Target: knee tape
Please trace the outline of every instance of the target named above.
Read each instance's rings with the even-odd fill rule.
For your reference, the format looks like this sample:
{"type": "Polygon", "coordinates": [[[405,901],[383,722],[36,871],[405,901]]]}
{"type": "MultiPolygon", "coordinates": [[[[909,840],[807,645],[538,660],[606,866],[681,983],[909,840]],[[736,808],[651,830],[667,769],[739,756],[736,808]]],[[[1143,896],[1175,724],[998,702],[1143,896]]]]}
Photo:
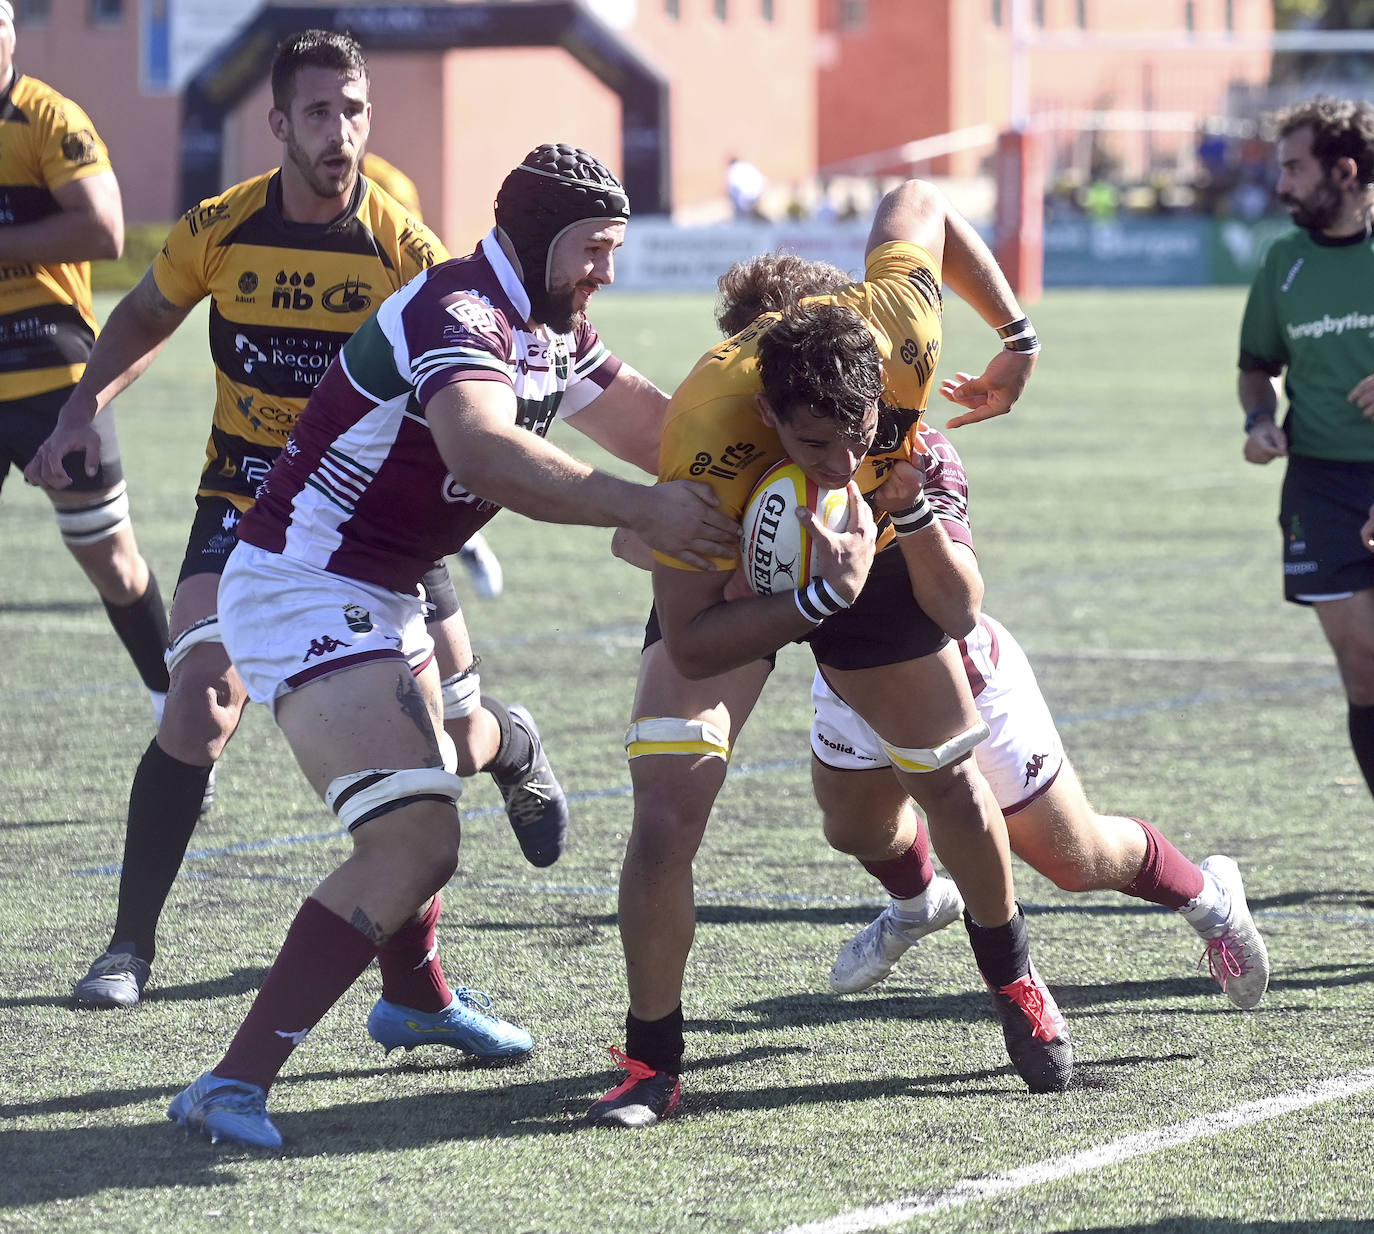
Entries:
{"type": "Polygon", "coordinates": [[[212,642],[222,643],[218,616],[213,614],[190,625],[173,640],[164,655],[166,665],[169,675],[185,657],[189,651],[200,644],[212,642]]]}
{"type": "Polygon", "coordinates": [[[87,505],[77,507],[55,508],[55,516],[61,537],[66,544],[79,546],[94,543],[114,535],[130,523],[127,484],[121,480],[108,495],[87,505]]]}
{"type": "Polygon", "coordinates": [[[710,722],[667,717],[645,717],[637,720],[628,727],[625,738],[627,757],[631,759],[648,755],[671,754],[719,757],[728,764],[730,756],[730,744],[725,734],[710,722]]]}
{"type": "Polygon", "coordinates": [[[325,802],[350,831],[368,821],[417,801],[441,800],[455,805],[462,793],[462,782],[459,777],[441,768],[398,769],[370,769],[337,777],[327,786],[325,802]]]}
{"type": "Polygon", "coordinates": [[[901,748],[881,740],[883,750],[898,770],[915,773],[931,772],[949,765],[970,752],[990,734],[989,726],[981,719],[970,728],[934,748],[901,748]]]}
{"type": "Polygon", "coordinates": [[[465,671],[441,681],[441,695],[444,720],[462,718],[474,713],[480,706],[480,678],[478,667],[480,660],[478,656],[465,671]]]}

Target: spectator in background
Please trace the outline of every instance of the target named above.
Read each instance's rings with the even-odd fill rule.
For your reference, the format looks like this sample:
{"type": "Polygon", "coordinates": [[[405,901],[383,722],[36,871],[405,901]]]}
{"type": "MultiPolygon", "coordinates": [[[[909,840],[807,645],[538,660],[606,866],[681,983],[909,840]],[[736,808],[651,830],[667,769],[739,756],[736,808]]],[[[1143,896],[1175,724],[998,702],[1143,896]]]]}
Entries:
{"type": "MultiPolygon", "coordinates": [[[[478,531],[459,551],[458,555],[478,596],[482,598],[493,598],[500,595],[503,589],[503,570],[499,559],[482,533],[478,531]]],[[[361,166],[362,174],[380,187],[406,209],[418,221],[423,221],[418,190],[413,180],[393,164],[369,151],[364,156],[361,166]]]]}
{"type": "MultiPolygon", "coordinates": [[[[9,0],[0,0],[0,262],[6,269],[0,284],[0,486],[11,466],[24,468],[50,433],[96,342],[90,260],[118,258],[123,249],[124,225],[120,189],[103,144],[84,110],[43,82],[16,72],[14,10],[9,0]]],[[[104,417],[88,467],[61,459],[63,487],[44,486],[63,542],[97,590],[110,621],[151,695],[155,717],[160,719],[169,677],[163,658],[168,642],[168,620],[158,584],[136,543],[112,413],[104,417]]]]}
{"type": "Polygon", "coordinates": [[[726,185],[735,220],[753,219],[761,219],[760,201],[766,186],[766,180],[757,167],[737,156],[731,156],[727,168],[726,185]]]}

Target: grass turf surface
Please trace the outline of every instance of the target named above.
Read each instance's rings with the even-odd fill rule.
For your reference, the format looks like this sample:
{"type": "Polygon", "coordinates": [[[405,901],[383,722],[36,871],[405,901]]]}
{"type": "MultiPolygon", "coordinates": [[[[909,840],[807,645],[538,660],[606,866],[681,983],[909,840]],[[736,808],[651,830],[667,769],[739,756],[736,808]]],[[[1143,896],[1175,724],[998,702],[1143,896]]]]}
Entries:
{"type": "MultiPolygon", "coordinates": [[[[485,776],[464,795],[464,851],[439,932],[449,976],[486,989],[538,1042],[524,1066],[490,1070],[424,1051],[384,1059],[363,1026],[377,983],[367,974],[295,1055],[270,1101],[288,1146],[281,1156],[229,1151],[183,1136],[163,1116],[171,1095],[217,1059],[248,1005],[301,898],[348,850],[262,709],[251,709],[221,766],[220,797],[168,902],[149,1000],[133,1014],[72,1011],[69,989],[108,937],[130,775],[152,732],[148,705],[93,593],[60,546],[46,502],[11,473],[0,512],[0,634],[6,651],[0,677],[0,1225],[7,1230],[409,1230],[439,1224],[484,1231],[768,1231],[819,1221],[825,1230],[1351,1230],[1372,1228],[1374,1101],[1367,1090],[1129,1158],[1126,1138],[1374,1069],[1369,1033],[1374,905],[1371,803],[1348,750],[1340,685],[1314,618],[1281,602],[1275,521],[1279,471],[1244,465],[1232,383],[1240,292],[1055,292],[1034,313],[1046,350],[1029,394],[1012,416],[953,434],[971,475],[973,518],[992,611],[1027,647],[1081,777],[1101,809],[1151,818],[1193,859],[1224,851],[1238,858],[1275,966],[1270,995],[1256,1012],[1239,1014],[1193,966],[1201,947],[1181,919],[1115,895],[1069,896],[1018,864],[1034,952],[1076,1034],[1079,1086],[1062,1097],[1031,1097],[1011,1072],[959,929],[930,939],[869,994],[835,999],[824,988],[833,953],[880,905],[873,882],[823,843],[807,777],[809,655],[789,647],[748,729],[698,861],[699,926],[687,983],[688,1063],[681,1114],[646,1134],[585,1128],[584,1108],[617,1080],[601,1047],[621,1039],[625,999],[613,893],[630,817],[622,749],[648,581],[608,557],[609,532],[540,526],[506,513],[488,531],[507,569],[504,596],[465,604],[489,692],[534,711],[576,813],[570,851],[547,872],[525,866],[485,776]],[[1100,1168],[1030,1177],[983,1197],[955,1185],[1106,1145],[1100,1168]],[[832,1217],[916,1195],[926,1203],[839,1222],[832,1217]]],[[[184,545],[213,389],[198,315],[117,407],[139,541],[170,594],[184,545]]],[[[608,295],[595,317],[612,348],[669,388],[713,338],[708,300],[608,295]]],[[[950,303],[943,373],[983,367],[991,338],[960,303],[950,303]]],[[[559,444],[601,460],[580,434],[558,430],[559,444]]]]}

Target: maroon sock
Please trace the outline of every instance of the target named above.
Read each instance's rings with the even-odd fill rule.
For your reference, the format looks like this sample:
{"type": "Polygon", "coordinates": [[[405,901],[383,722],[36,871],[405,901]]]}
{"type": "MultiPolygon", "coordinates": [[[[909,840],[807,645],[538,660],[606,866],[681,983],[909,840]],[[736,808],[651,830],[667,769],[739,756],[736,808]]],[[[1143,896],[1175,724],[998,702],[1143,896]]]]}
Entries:
{"type": "Polygon", "coordinates": [[[383,944],[378,954],[378,963],[382,978],[382,997],[389,1002],[424,1012],[438,1012],[448,1006],[453,996],[437,957],[436,925],[441,913],[440,896],[436,893],[425,913],[402,928],[383,944]]]}
{"type": "Polygon", "coordinates": [[[1205,881],[1201,869],[1181,854],[1154,826],[1140,819],[1131,819],[1143,829],[1146,839],[1146,855],[1139,871],[1131,882],[1121,890],[1123,894],[1178,910],[1202,893],[1205,881]]]}
{"type": "Polygon", "coordinates": [[[920,894],[929,886],[934,876],[934,869],[929,855],[930,849],[928,833],[924,824],[918,820],[918,835],[907,852],[898,858],[875,862],[861,861],[864,868],[877,878],[894,899],[908,899],[920,894]]]}
{"type": "Polygon", "coordinates": [[[365,970],[379,950],[363,933],[313,899],[306,899],[289,929],[286,939],[253,1004],[220,1063],[212,1070],[215,1075],[249,1082],[268,1089],[290,1054],[365,970]]]}

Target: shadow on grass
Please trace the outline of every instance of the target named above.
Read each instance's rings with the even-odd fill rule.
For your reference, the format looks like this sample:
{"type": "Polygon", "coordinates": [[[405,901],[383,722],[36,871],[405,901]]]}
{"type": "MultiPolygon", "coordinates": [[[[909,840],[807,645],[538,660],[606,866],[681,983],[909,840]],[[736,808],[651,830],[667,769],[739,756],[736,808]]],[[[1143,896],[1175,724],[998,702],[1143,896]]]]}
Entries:
{"type": "MultiPolygon", "coordinates": [[[[138,1188],[214,1186],[240,1181],[233,1164],[280,1157],[300,1159],[414,1149],[458,1141],[482,1141],[570,1134],[623,1137],[624,1131],[589,1128],[582,1117],[592,1101],[603,1094],[614,1076],[602,1071],[478,1090],[452,1088],[455,1068],[430,1068],[433,1091],[343,1103],[297,1112],[276,1112],[273,1117],[287,1144],[280,1154],[243,1150],[191,1136],[160,1118],[123,1127],[34,1129],[0,1135],[0,1148],[7,1165],[1,1210],[138,1188]]],[[[833,1083],[711,1086],[712,1072],[805,1051],[797,1046],[753,1048],[703,1059],[691,1068],[691,1079],[675,1122],[712,1114],[873,1100],[969,1098],[984,1095],[1004,1101],[1046,1101],[1023,1090],[1009,1067],[922,1075],[888,1075],[833,1083]]],[[[2,1108],[0,1116],[41,1117],[166,1102],[176,1089],[145,1085],[2,1108]]],[[[1078,1087],[1110,1088],[1112,1070],[1136,1069],[1143,1063],[1176,1061],[1181,1055],[1164,1058],[1113,1058],[1080,1065],[1078,1087]]],[[[317,1072],[283,1077],[273,1092],[348,1079],[386,1079],[395,1068],[373,1067],[343,1072],[317,1072]]]]}
{"type": "MultiPolygon", "coordinates": [[[[591,1128],[584,1121],[585,1110],[616,1081],[618,1073],[598,1070],[551,1080],[512,1083],[489,1089],[459,1088],[465,1068],[420,1068],[419,1075],[433,1084],[431,1091],[282,1112],[276,1100],[273,1117],[287,1144],[281,1154],[242,1150],[189,1135],[162,1118],[116,1127],[30,1128],[0,1135],[7,1172],[0,1210],[74,1199],[110,1190],[220,1185],[239,1181],[233,1163],[258,1161],[278,1155],[293,1158],[399,1151],[455,1142],[576,1134],[623,1137],[622,1131],[591,1128]]],[[[923,1078],[894,1076],[857,1084],[779,1085],[741,1091],[732,1084],[711,1089],[711,1072],[802,1051],[796,1046],[753,1048],[702,1060],[692,1067],[692,1088],[678,1117],[692,1118],[713,1110],[768,1109],[845,1099],[851,1101],[919,1094],[921,1083],[963,1084],[981,1079],[984,1073],[923,1078]]],[[[137,1086],[0,1108],[0,1116],[39,1118],[168,1102],[177,1089],[159,1086],[137,1086]]],[[[346,1080],[385,1079],[396,1074],[394,1066],[283,1076],[273,1092],[346,1080]]]]}
{"type": "MultiPolygon", "coordinates": [[[[153,985],[145,992],[143,1003],[202,1001],[254,992],[259,989],[269,970],[261,966],[235,968],[224,976],[171,986],[153,985]]],[[[62,1008],[81,1016],[127,1016],[140,1014],[138,1009],[113,1009],[75,1008],[72,995],[68,992],[58,995],[48,994],[25,997],[0,998],[0,1009],[19,1008],[62,1008]]]]}

